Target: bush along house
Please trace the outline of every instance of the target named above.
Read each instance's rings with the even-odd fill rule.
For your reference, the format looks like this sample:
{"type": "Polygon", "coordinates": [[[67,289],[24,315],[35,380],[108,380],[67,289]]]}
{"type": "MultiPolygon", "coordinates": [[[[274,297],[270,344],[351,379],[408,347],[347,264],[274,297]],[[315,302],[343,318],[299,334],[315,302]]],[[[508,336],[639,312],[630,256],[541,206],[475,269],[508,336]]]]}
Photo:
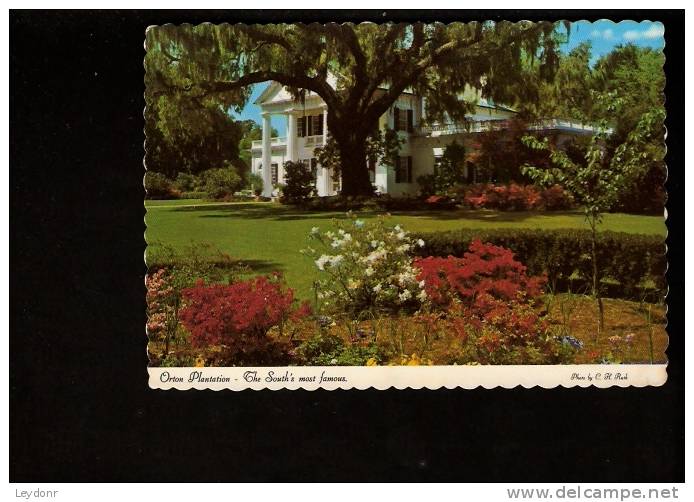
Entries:
{"type": "MultiPolygon", "coordinates": [[[[465,146],[467,153],[479,147],[476,137],[484,133],[495,131],[503,132],[513,126],[513,120],[518,114],[514,109],[493,103],[480,97],[469,88],[460,98],[474,102],[474,112],[469,114],[465,123],[426,123],[426,99],[406,91],[380,119],[379,128],[396,130],[403,141],[395,166],[376,164],[370,166],[370,176],[375,192],[395,196],[416,196],[419,192],[418,177],[434,173],[448,145],[455,141],[465,146]]],[[[300,161],[314,174],[317,196],[329,196],[339,194],[340,182],[333,179],[331,170],[321,167],[313,151],[326,143],[329,133],[327,126],[328,109],[321,97],[308,91],[301,102],[279,83],[272,82],[254,103],[261,108],[263,140],[253,141],[251,151],[252,162],[251,169],[262,177],[264,182],[263,196],[270,197],[277,194],[277,187],[284,182],[284,161],[300,161]],[[286,116],[286,136],[271,137],[271,118],[274,114],[286,116]]],[[[552,118],[525,125],[528,133],[535,132],[551,138],[559,145],[574,136],[591,135],[598,131],[592,127],[567,120],[552,118]]],[[[471,182],[477,181],[475,164],[467,161],[463,174],[471,182]]]]}

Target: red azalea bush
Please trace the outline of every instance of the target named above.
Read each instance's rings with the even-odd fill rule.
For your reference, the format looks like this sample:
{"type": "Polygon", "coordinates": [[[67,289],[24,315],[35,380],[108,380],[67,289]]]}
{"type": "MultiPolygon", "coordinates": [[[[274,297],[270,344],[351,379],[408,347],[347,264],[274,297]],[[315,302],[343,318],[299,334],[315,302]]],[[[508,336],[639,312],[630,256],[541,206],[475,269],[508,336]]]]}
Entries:
{"type": "Polygon", "coordinates": [[[511,250],[474,240],[463,258],[449,257],[431,257],[416,259],[413,265],[419,269],[418,279],[424,282],[426,294],[435,308],[446,309],[449,328],[468,349],[467,355],[457,362],[475,361],[484,364],[522,364],[538,362],[547,362],[562,356],[553,337],[549,336],[547,323],[536,311],[535,306],[541,295],[545,281],[545,277],[527,277],[525,266],[514,259],[511,250]]]}
{"type": "Polygon", "coordinates": [[[487,298],[506,301],[519,301],[519,297],[534,300],[540,297],[544,283],[544,277],[527,277],[525,265],[513,259],[513,251],[490,244],[484,244],[479,240],[474,240],[469,247],[469,251],[461,258],[450,256],[446,258],[436,257],[417,258],[413,264],[419,271],[418,279],[424,281],[426,294],[435,306],[447,307],[455,299],[467,306],[483,309],[487,298]]]}
{"type": "Polygon", "coordinates": [[[542,198],[544,209],[549,210],[559,210],[570,209],[574,204],[573,197],[562,187],[558,185],[554,185],[543,190],[542,194],[542,198]]]}
{"type": "Polygon", "coordinates": [[[569,193],[558,185],[545,189],[532,185],[519,185],[515,183],[507,185],[481,184],[470,185],[463,188],[463,201],[469,207],[475,209],[486,208],[507,211],[530,210],[553,210],[568,209],[572,207],[573,200],[569,193]]]}
{"type": "Polygon", "coordinates": [[[191,341],[194,346],[223,345],[223,355],[227,363],[252,365],[282,363],[288,362],[289,345],[279,340],[274,340],[267,336],[268,330],[273,327],[282,325],[289,320],[296,320],[309,314],[310,310],[307,304],[301,305],[297,310],[294,306],[294,294],[292,289],[285,288],[280,275],[276,274],[269,277],[260,276],[249,280],[236,282],[228,285],[207,285],[200,281],[194,287],[183,290],[185,306],[180,312],[181,323],[191,332],[191,341]]]}

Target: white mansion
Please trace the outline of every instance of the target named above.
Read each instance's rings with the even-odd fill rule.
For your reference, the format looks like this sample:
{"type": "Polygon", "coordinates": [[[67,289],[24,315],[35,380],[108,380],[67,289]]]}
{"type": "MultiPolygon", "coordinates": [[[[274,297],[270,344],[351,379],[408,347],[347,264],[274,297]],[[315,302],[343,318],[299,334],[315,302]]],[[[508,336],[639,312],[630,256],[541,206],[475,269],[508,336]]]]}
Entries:
{"type": "MultiPolygon", "coordinates": [[[[395,169],[376,164],[371,171],[371,180],[377,192],[395,195],[415,195],[420,191],[416,179],[422,175],[432,173],[446,146],[455,140],[469,148],[475,134],[492,130],[503,130],[516,112],[508,107],[493,104],[472,94],[472,99],[476,99],[476,112],[469,116],[467,124],[448,123],[423,126],[426,110],[426,99],[404,92],[394,105],[380,119],[379,127],[395,129],[404,141],[395,169]]],[[[268,197],[277,193],[276,186],[284,182],[284,161],[302,161],[315,173],[318,196],[336,195],[339,191],[341,183],[333,181],[331,171],[318,165],[314,153],[315,148],[325,144],[329,132],[327,128],[327,107],[320,96],[308,92],[303,103],[298,101],[280,84],[272,82],[254,103],[260,107],[263,120],[262,140],[252,142],[252,172],[260,174],[264,181],[263,195],[268,197]],[[271,137],[271,115],[281,114],[287,117],[286,137],[271,137]]],[[[565,120],[554,119],[543,121],[529,128],[557,136],[559,142],[573,135],[594,133],[593,128],[565,120]]]]}

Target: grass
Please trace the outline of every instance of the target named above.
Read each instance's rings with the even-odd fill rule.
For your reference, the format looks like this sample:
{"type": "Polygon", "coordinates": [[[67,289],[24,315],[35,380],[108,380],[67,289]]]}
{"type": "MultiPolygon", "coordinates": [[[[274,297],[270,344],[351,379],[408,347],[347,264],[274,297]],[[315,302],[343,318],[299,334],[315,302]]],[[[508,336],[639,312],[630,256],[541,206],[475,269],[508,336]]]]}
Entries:
{"type": "MultiPolygon", "coordinates": [[[[147,229],[148,254],[155,253],[160,243],[179,248],[195,243],[209,243],[226,253],[247,263],[258,275],[276,270],[284,273],[289,286],[295,289],[300,298],[310,298],[312,284],[316,276],[315,268],[308,258],[298,252],[308,245],[307,236],[313,226],[326,230],[334,218],[346,218],[343,212],[306,212],[278,204],[249,202],[217,203],[191,199],[187,200],[146,200],[147,213],[146,217],[147,229]]],[[[543,213],[531,212],[505,212],[460,210],[451,211],[393,212],[391,218],[393,225],[400,224],[409,231],[423,232],[467,228],[536,228],[549,229],[568,228],[583,229],[588,228],[580,211],[543,213]]],[[[620,214],[606,214],[600,229],[636,233],[667,235],[663,217],[620,214]]],[[[358,216],[366,221],[377,217],[379,213],[363,212],[358,216]]]]}

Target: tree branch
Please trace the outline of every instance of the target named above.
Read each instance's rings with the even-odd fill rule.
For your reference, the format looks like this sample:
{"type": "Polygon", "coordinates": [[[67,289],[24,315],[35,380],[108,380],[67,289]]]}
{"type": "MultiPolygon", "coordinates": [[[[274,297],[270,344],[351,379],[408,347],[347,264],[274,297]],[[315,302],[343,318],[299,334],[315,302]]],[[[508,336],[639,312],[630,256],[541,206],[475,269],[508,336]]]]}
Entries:
{"type": "Polygon", "coordinates": [[[281,46],[288,52],[293,55],[294,49],[288,39],[279,35],[258,29],[254,26],[240,26],[241,31],[254,40],[261,42],[264,42],[281,46]]]}
{"type": "Polygon", "coordinates": [[[268,81],[275,81],[286,86],[307,89],[315,92],[322,97],[329,107],[337,107],[337,100],[334,91],[324,80],[317,77],[310,77],[302,75],[292,75],[280,72],[266,70],[262,70],[247,74],[234,81],[220,81],[198,84],[197,86],[202,90],[204,95],[211,94],[229,92],[256,83],[260,83],[268,81]]]}

